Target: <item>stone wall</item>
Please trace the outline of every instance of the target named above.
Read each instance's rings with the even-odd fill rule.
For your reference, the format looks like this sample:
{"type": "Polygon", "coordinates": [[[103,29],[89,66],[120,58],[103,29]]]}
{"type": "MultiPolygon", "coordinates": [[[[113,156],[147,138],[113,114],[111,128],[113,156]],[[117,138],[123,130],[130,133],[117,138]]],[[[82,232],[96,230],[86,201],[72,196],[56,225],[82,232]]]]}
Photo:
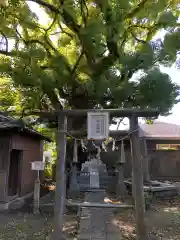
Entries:
{"type": "MultiPolygon", "coordinates": [[[[156,150],[152,148],[148,150],[149,166],[150,175],[152,179],[161,180],[180,180],[180,150],[156,150]]],[[[126,157],[126,161],[124,165],[124,177],[126,178],[130,178],[131,176],[132,169],[131,160],[131,156],[130,149],[126,149],[125,153],[126,157]]],[[[113,164],[114,164],[114,159],[116,154],[120,156],[120,153],[115,153],[111,152],[107,154],[102,154],[101,158],[103,162],[107,163],[108,161],[113,164]]]]}
{"type": "Polygon", "coordinates": [[[176,180],[180,180],[180,150],[154,150],[150,150],[148,156],[149,154],[149,165],[150,175],[152,179],[159,179],[176,180]]]}

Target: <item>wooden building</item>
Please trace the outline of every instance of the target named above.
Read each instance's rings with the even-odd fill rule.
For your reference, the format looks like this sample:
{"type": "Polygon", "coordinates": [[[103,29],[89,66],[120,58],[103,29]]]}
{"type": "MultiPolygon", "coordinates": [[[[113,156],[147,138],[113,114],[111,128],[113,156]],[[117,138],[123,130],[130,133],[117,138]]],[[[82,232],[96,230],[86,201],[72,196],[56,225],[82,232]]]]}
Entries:
{"type": "Polygon", "coordinates": [[[31,162],[36,161],[43,161],[43,144],[44,140],[48,140],[43,136],[39,133],[32,129],[28,128],[24,125],[22,121],[18,121],[7,116],[0,114],[0,210],[8,209],[10,204],[14,201],[18,199],[26,197],[31,195],[33,191],[35,176],[36,178],[36,172],[31,170],[31,162]]]}
{"type": "MultiPolygon", "coordinates": [[[[171,180],[180,181],[180,125],[156,121],[152,124],[140,124],[139,132],[141,144],[141,150],[142,148],[141,154],[143,161],[142,161],[144,173],[144,179],[146,180],[150,179],[159,180],[171,180]]],[[[132,172],[131,159],[130,144],[129,139],[124,140],[125,149],[126,161],[124,165],[124,174],[125,178],[131,178],[132,172]]],[[[109,150],[109,154],[103,153],[102,159],[105,163],[109,162],[113,165],[113,159],[114,161],[119,157],[113,157],[117,155],[120,157],[120,150],[116,153],[111,151],[112,147],[111,145],[109,150]]],[[[121,141],[115,143],[120,147],[121,141]]],[[[122,138],[117,134],[116,139],[122,138]]]]}

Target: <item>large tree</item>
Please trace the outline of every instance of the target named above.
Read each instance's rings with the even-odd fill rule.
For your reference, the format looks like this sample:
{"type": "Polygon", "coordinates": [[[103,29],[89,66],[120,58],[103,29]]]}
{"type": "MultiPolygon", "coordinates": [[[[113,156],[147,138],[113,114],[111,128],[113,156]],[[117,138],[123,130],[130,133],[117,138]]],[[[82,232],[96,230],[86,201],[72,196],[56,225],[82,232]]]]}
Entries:
{"type": "Polygon", "coordinates": [[[53,0],[32,0],[28,1],[20,0],[10,0],[7,4],[1,7],[0,14],[1,18],[0,35],[1,39],[0,60],[0,70],[2,77],[11,78],[16,86],[21,88],[23,94],[30,103],[30,108],[43,109],[49,110],[61,107],[81,108],[108,107],[159,107],[162,115],[168,114],[176,100],[180,89],[173,83],[168,75],[160,71],[159,65],[171,66],[176,61],[178,52],[180,48],[180,28],[178,28],[178,0],[110,0],[63,0],[59,1],[53,0]],[[37,9],[41,8],[46,12],[48,24],[42,24],[41,16],[33,12],[30,7],[32,2],[37,3],[37,9]],[[161,28],[167,31],[164,40],[151,40],[161,28]],[[132,77],[138,73],[138,78],[134,81],[132,77]]]}
{"type": "Polygon", "coordinates": [[[0,111],[6,111],[10,110],[18,112],[20,109],[19,102],[21,102],[20,94],[18,90],[18,89],[13,86],[13,82],[9,79],[4,78],[0,78],[0,111]]]}

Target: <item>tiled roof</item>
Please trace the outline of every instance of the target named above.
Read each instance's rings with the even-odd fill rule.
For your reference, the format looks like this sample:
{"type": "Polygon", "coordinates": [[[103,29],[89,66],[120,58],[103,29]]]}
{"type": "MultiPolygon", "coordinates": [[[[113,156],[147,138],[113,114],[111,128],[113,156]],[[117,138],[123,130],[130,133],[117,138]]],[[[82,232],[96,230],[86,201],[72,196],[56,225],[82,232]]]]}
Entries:
{"type": "Polygon", "coordinates": [[[21,120],[17,120],[11,117],[7,116],[0,112],[0,130],[8,130],[15,129],[25,133],[28,135],[40,137],[40,138],[45,140],[49,141],[51,140],[47,138],[40,133],[31,128],[26,127],[23,121],[21,120]]]}
{"type": "Polygon", "coordinates": [[[169,123],[159,122],[157,121],[152,124],[140,124],[140,137],[150,138],[157,139],[180,139],[180,125],[173,124],[169,123]]]}
{"type": "Polygon", "coordinates": [[[0,129],[5,129],[14,128],[18,128],[20,127],[15,124],[2,122],[0,120],[0,129]]]}
{"type": "Polygon", "coordinates": [[[19,125],[18,123],[19,122],[14,119],[10,117],[5,115],[0,112],[0,129],[18,128],[20,127],[20,123],[19,125]]]}

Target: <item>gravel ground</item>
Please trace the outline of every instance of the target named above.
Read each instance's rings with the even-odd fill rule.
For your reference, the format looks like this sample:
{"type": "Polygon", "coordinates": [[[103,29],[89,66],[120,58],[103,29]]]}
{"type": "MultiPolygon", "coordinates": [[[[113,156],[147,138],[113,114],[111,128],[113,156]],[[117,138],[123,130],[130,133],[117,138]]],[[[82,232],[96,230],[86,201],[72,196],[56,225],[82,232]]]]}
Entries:
{"type": "MultiPolygon", "coordinates": [[[[53,219],[52,216],[45,216],[41,215],[39,216],[35,216],[32,214],[28,213],[16,212],[17,213],[12,213],[0,214],[0,240],[34,240],[38,239],[39,240],[48,240],[52,239],[52,235],[53,231],[52,222],[53,219]]],[[[72,214],[65,216],[65,218],[64,233],[67,239],[71,240],[75,239],[77,221],[76,220],[76,215],[72,214]]]]}
{"type": "MultiPolygon", "coordinates": [[[[180,238],[180,197],[175,197],[177,198],[173,198],[170,200],[163,200],[155,201],[152,205],[150,209],[146,211],[146,223],[148,232],[151,237],[150,239],[161,240],[179,240],[180,238]]],[[[132,210],[120,210],[122,211],[115,214],[114,224],[116,224],[119,228],[123,236],[123,240],[127,239],[136,240],[135,221],[134,211],[132,210]]]]}
{"type": "MultiPolygon", "coordinates": [[[[32,209],[25,208],[23,211],[16,211],[9,213],[0,213],[0,240],[48,240],[52,239],[53,228],[52,224],[53,222],[53,218],[51,214],[43,213],[38,216],[34,216],[31,212],[32,209]]],[[[180,197],[176,197],[169,200],[158,200],[154,201],[150,209],[146,210],[146,223],[148,231],[153,240],[180,240],[180,197]]],[[[134,211],[132,210],[125,210],[121,209],[116,212],[114,219],[114,223],[118,226],[120,231],[123,236],[122,240],[136,240],[135,220],[134,211]]],[[[77,217],[76,213],[70,212],[63,218],[65,219],[64,230],[64,234],[68,240],[76,240],[77,224],[77,217]]]]}
{"type": "MultiPolygon", "coordinates": [[[[52,227],[53,222],[52,209],[45,211],[43,210],[39,216],[32,215],[32,199],[28,199],[23,207],[19,210],[13,210],[8,213],[0,213],[0,240],[37,240],[35,239],[42,240],[48,240],[52,239],[53,231],[53,225],[52,227]]],[[[70,211],[64,217],[65,222],[64,227],[64,235],[68,240],[72,240],[76,239],[77,225],[77,213],[70,211]]],[[[43,186],[41,190],[42,199],[42,203],[49,203],[53,202],[54,196],[54,191],[49,191],[49,185],[46,190],[43,186]]]]}

